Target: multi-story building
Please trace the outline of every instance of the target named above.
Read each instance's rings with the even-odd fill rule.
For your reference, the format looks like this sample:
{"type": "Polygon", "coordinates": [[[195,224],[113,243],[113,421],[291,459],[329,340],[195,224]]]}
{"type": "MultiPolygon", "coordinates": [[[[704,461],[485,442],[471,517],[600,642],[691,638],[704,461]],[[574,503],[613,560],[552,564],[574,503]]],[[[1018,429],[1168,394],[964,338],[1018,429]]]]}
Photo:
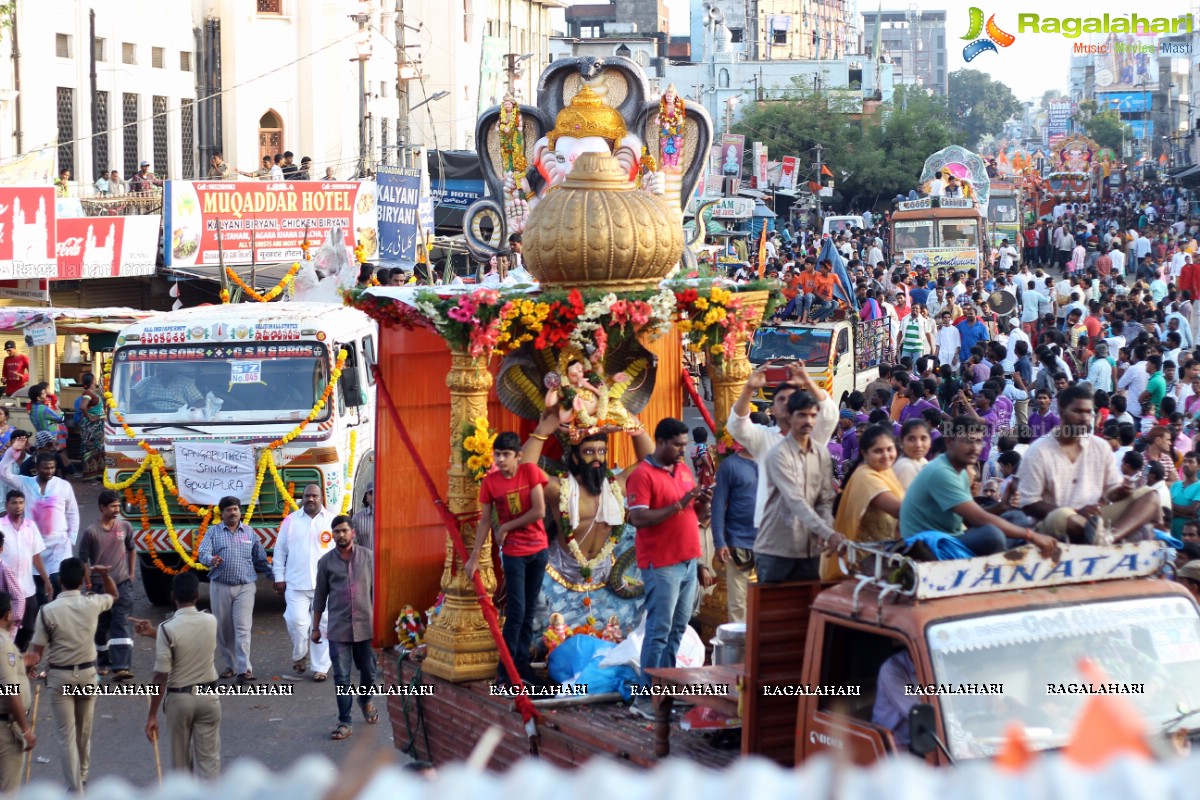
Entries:
{"type": "Polygon", "coordinates": [[[692,0],[690,8],[693,60],[703,61],[710,57],[715,47],[711,32],[713,16],[717,14],[730,33],[730,50],[749,60],[835,60],[858,51],[860,28],[856,0],[692,0]]]}
{"type": "Polygon", "coordinates": [[[16,24],[6,29],[3,39],[4,58],[0,58],[0,162],[57,143],[57,166],[71,170],[74,181],[85,191],[100,174],[117,169],[127,179],[145,159],[160,176],[189,177],[197,170],[194,120],[197,68],[191,8],[187,4],[151,2],[147,0],[96,0],[86,5],[55,0],[50,2],[13,4],[16,24]],[[13,30],[19,36],[14,49],[13,30]],[[138,22],[153,19],[153,26],[138,22]],[[9,57],[17,50],[19,59],[9,57]]]}
{"type": "Polygon", "coordinates": [[[895,67],[895,83],[920,86],[945,97],[948,93],[948,73],[946,39],[946,12],[942,10],[921,10],[913,7],[906,10],[863,11],[861,15],[863,20],[862,37],[862,52],[870,54],[874,46],[876,29],[879,28],[881,50],[895,67]]]}

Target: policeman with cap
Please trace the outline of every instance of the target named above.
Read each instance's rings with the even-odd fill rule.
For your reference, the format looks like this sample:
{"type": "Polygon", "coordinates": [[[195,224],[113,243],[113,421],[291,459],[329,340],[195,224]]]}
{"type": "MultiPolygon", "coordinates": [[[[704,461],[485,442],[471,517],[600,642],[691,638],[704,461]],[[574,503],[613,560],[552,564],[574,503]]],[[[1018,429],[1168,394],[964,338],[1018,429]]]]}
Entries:
{"type": "Polygon", "coordinates": [[[12,597],[6,592],[0,592],[0,687],[18,687],[17,692],[0,698],[0,794],[15,792],[19,787],[23,754],[33,748],[36,743],[36,737],[25,712],[30,703],[30,684],[24,667],[23,658],[12,637],[13,612],[12,597]]]}
{"type": "Polygon", "coordinates": [[[44,652],[48,655],[47,685],[58,738],[62,751],[62,764],[68,788],[80,793],[86,785],[90,763],[90,741],[96,696],[83,694],[90,687],[98,684],[96,668],[97,655],[94,640],[100,614],[110,609],[119,594],[107,568],[99,565],[92,567],[92,572],[103,577],[105,595],[81,594],[87,568],[79,558],[64,559],[60,567],[59,578],[62,590],[52,602],[42,607],[36,621],[31,647],[25,658],[25,667],[32,668],[38,664],[44,652]]]}
{"type": "Polygon", "coordinates": [[[197,693],[198,687],[215,687],[218,676],[215,664],[217,624],[213,616],[196,608],[200,580],[194,572],[186,572],[173,577],[172,596],[178,611],[156,628],[147,620],[134,620],[135,630],[141,635],[156,638],[156,653],[153,680],[160,688],[159,694],[152,697],[145,733],[152,742],[158,738],[157,714],[161,703],[165,705],[172,768],[191,772],[201,779],[216,780],[220,773],[220,736],[221,708],[218,695],[197,693]]]}

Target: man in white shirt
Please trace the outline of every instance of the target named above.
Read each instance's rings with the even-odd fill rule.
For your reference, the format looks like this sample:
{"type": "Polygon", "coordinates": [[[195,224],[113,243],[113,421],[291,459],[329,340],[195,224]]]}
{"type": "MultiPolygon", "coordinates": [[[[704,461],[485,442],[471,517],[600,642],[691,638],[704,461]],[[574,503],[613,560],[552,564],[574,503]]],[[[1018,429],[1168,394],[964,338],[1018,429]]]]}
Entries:
{"type": "Polygon", "coordinates": [[[1112,261],[1112,272],[1113,276],[1124,276],[1126,259],[1125,255],[1122,251],[1117,243],[1113,243],[1112,248],[1109,255],[1112,261]]]}
{"type": "Polygon", "coordinates": [[[323,508],[321,501],[321,487],[309,484],[303,492],[301,509],[287,516],[281,524],[273,555],[273,570],[276,594],[284,594],[286,605],[284,617],[293,647],[293,669],[298,676],[306,673],[310,657],[315,681],[325,681],[332,665],[326,632],[323,628],[320,643],[310,643],[317,561],[333,548],[332,523],[335,515],[323,508]]]}
{"type": "Polygon", "coordinates": [[[17,579],[25,601],[25,609],[20,630],[15,639],[16,647],[24,651],[33,635],[38,608],[36,585],[34,579],[34,570],[40,575],[49,595],[53,600],[53,590],[41,554],[47,549],[36,526],[25,514],[26,498],[21,490],[13,489],[8,491],[5,502],[5,515],[0,518],[0,532],[4,537],[0,558],[12,571],[17,579]]]}
{"type": "Polygon", "coordinates": [[[1006,239],[1002,239],[999,251],[999,269],[1004,272],[1008,272],[1012,269],[1014,262],[1018,255],[1017,251],[1013,245],[1006,239]]]}
{"type": "Polygon", "coordinates": [[[1137,261],[1140,261],[1150,254],[1152,246],[1151,240],[1145,236],[1139,236],[1134,245],[1134,253],[1137,261]]]}
{"type": "Polygon", "coordinates": [[[1185,262],[1185,253],[1183,249],[1185,242],[1180,242],[1171,258],[1170,267],[1170,274],[1173,279],[1177,279],[1180,275],[1185,262]]]}
{"type": "Polygon", "coordinates": [[[940,314],[938,328],[936,333],[937,355],[939,365],[950,365],[956,369],[958,363],[958,355],[961,348],[961,336],[957,328],[953,326],[950,312],[945,311],[940,314]]]}
{"type": "Polygon", "coordinates": [[[938,170],[935,174],[933,179],[929,183],[929,195],[932,197],[938,197],[942,196],[944,192],[945,184],[942,171],[938,170]]]}
{"type": "Polygon", "coordinates": [[[1015,351],[1017,342],[1024,341],[1032,353],[1030,337],[1022,330],[1020,322],[1015,318],[1010,318],[1009,323],[1010,330],[1006,344],[1006,355],[1002,363],[1006,375],[1015,372],[1017,357],[1015,351]]]}
{"type": "Polygon", "coordinates": [[[1144,347],[1137,347],[1134,356],[1136,362],[1126,369],[1119,379],[1117,386],[1118,390],[1125,390],[1128,412],[1136,418],[1141,418],[1142,408],[1139,398],[1146,389],[1149,379],[1149,375],[1146,368],[1144,347]]]}
{"type": "Polygon", "coordinates": [[[46,549],[42,556],[54,593],[58,591],[58,572],[60,563],[73,555],[79,529],[79,511],[72,486],[67,481],[55,476],[56,466],[54,453],[39,453],[36,460],[35,477],[20,476],[18,459],[24,455],[23,451],[11,446],[0,461],[0,480],[24,493],[28,512],[41,534],[46,549]]]}

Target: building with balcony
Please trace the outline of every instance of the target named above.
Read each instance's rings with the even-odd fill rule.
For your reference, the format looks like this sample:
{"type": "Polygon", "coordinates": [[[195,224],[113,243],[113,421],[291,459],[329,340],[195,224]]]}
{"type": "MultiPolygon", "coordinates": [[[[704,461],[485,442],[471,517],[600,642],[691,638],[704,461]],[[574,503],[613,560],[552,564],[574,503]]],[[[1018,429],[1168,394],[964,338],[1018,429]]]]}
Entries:
{"type": "Polygon", "coordinates": [[[942,96],[948,96],[948,68],[946,42],[946,12],[942,10],[919,10],[914,7],[904,10],[863,11],[861,15],[863,20],[860,52],[872,55],[877,27],[880,35],[880,46],[883,56],[894,65],[895,83],[920,86],[942,96]]]}

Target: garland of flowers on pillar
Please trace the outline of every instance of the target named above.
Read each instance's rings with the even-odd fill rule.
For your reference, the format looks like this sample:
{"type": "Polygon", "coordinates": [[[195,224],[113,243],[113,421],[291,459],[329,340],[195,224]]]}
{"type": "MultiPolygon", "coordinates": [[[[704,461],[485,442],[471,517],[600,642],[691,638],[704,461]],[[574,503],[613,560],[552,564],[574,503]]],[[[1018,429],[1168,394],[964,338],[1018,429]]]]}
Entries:
{"type": "MultiPolygon", "coordinates": [[[[130,440],[136,442],[146,455],[133,474],[122,481],[111,481],[105,471],[102,482],[107,489],[125,493],[127,503],[138,507],[141,513],[142,530],[148,532],[150,528],[148,501],[142,488],[135,495],[130,489],[149,469],[151,482],[171,545],[186,565],[176,570],[166,567],[158,556],[148,535],[145,539],[152,564],[170,576],[189,569],[203,570],[208,569],[197,560],[200,547],[212,520],[219,516],[215,508],[196,506],[182,497],[159,451],[140,438],[128,424],[110,389],[112,365],[110,360],[104,365],[103,382],[105,406],[130,440]],[[184,509],[198,517],[200,521],[190,554],[183,547],[168,508],[166,496],[168,491],[184,509]]],[[[257,505],[265,475],[269,471],[285,505],[292,512],[300,507],[295,501],[292,484],[286,484],[274,461],[273,452],[295,439],[325,408],[340,379],[349,351],[343,348],[339,353],[325,389],[306,417],[286,434],[268,445],[259,457],[254,490],[243,521],[249,525],[257,505]]]]}
{"type": "Polygon", "coordinates": [[[349,451],[347,463],[347,470],[344,488],[344,495],[340,511],[340,515],[347,515],[351,508],[353,497],[353,483],[356,445],[357,433],[357,429],[352,429],[349,435],[349,451]]]}

